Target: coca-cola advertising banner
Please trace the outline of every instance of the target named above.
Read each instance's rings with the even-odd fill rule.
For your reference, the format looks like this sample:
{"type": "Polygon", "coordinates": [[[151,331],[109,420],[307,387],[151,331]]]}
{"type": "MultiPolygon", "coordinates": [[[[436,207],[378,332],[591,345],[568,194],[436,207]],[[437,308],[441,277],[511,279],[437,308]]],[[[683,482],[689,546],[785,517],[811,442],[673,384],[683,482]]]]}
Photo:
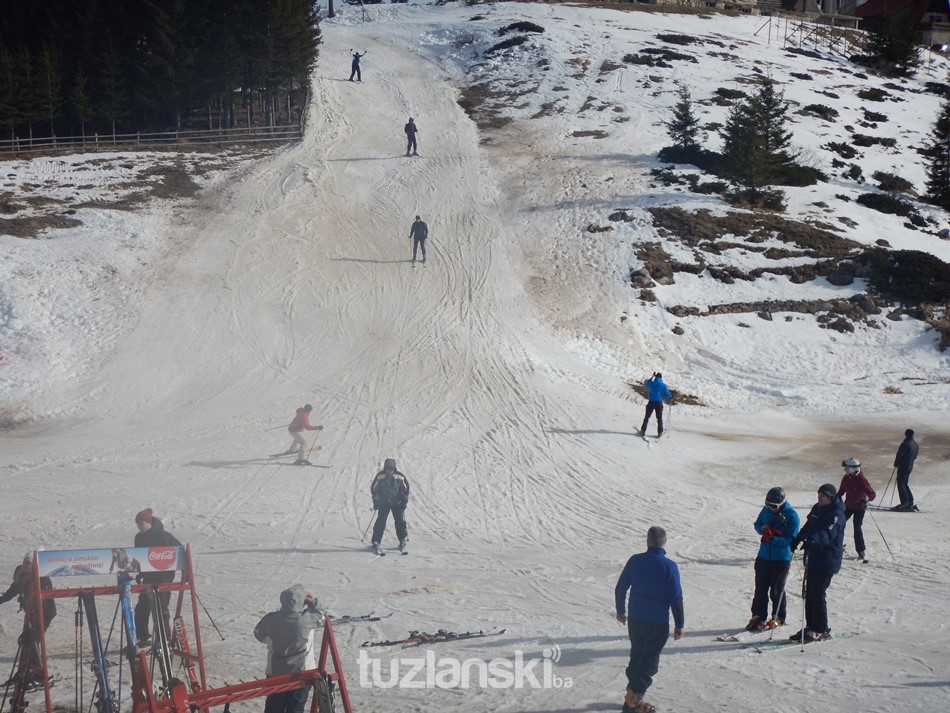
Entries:
{"type": "Polygon", "coordinates": [[[152,547],[54,551],[38,551],[39,575],[48,577],[115,574],[119,572],[137,573],[182,570],[185,566],[185,548],[177,546],[152,547]]]}

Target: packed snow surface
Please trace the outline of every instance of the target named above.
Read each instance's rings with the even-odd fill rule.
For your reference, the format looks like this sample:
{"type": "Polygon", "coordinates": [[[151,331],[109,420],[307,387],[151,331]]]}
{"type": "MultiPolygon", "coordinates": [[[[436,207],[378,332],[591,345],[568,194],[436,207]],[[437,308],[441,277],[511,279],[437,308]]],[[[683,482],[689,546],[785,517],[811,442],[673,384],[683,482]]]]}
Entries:
{"type": "MultiPolygon", "coordinates": [[[[3,162],[3,190],[76,200],[79,225],[30,239],[0,236],[0,417],[12,427],[2,433],[2,559],[10,574],[26,550],[130,546],[135,512],[149,506],[195,554],[198,593],[224,639],[203,615],[204,646],[211,685],[263,676],[264,649],[250,632],[286,586],[302,582],[331,614],[394,613],[380,622],[342,625],[336,631],[355,711],[506,712],[620,710],[629,642],[613,615],[613,586],[627,557],[644,549],[647,527],[663,525],[684,581],[687,635],[667,645],[649,699],[661,712],[942,711],[950,698],[950,633],[943,613],[950,583],[948,361],[923,323],[905,318],[839,335],[800,313],[763,321],[752,314],[676,319],[664,308],[676,304],[848,297],[865,286],[793,285],[781,276],[726,285],[705,276],[680,274],[646,303],[626,282],[637,243],[659,238],[644,208],[660,204],[724,211],[714,198],[650,185],[679,82],[701,101],[760,72],[774,77],[795,107],[838,99],[835,124],[795,113],[795,143],[831,174],[826,142],[842,140],[838,126],[862,121],[858,88],[881,85],[831,51],[818,58],[785,52],[781,31],[762,18],[613,11],[558,5],[344,5],[326,22],[304,139],[269,156],[206,172],[197,201],[150,201],[126,212],[94,205],[160,157],[127,153],[3,162]],[[916,428],[922,452],[911,480],[921,514],[872,511],[865,524],[870,564],[856,563],[848,525],[849,556],[828,592],[831,628],[852,638],[765,653],[712,639],[748,621],[758,538],[752,526],[770,486],[782,485],[803,517],[823,482],[839,483],[841,459],[858,456],[883,505],[892,502],[892,458],[906,427],[916,428]],[[409,630],[499,630],[500,636],[431,647],[436,657],[543,660],[568,687],[387,688],[360,680],[360,642],[404,637],[409,630]],[[412,483],[409,556],[374,557],[359,538],[371,519],[369,481],[390,456],[412,483]],[[655,372],[703,405],[675,405],[662,441],[636,437],[644,402],[629,386],[655,372]],[[481,132],[458,105],[460,87],[502,75],[522,94],[498,111],[512,122],[481,132]],[[660,43],[662,32],[705,38],[700,61],[665,69],[626,65],[622,55],[660,43]],[[321,431],[308,469],[267,457],[288,447],[286,424],[305,401],[321,431]],[[545,27],[523,47],[486,55],[499,29],[524,19],[545,27]],[[429,224],[428,262],[411,266],[409,226],[417,213],[429,224]],[[419,127],[420,158],[404,158],[403,125],[411,115],[419,127]],[[584,230],[621,207],[636,218],[603,234],[584,230]],[[348,83],[350,50],[365,50],[362,83],[348,83]]],[[[842,180],[788,191],[791,216],[836,221],[851,241],[928,251],[950,262],[950,244],[852,202],[867,187],[842,180]]],[[[866,149],[863,169],[896,172],[924,190],[919,148],[936,116],[941,99],[917,88],[946,78],[947,63],[932,56],[900,95],[877,133],[898,138],[897,146],[866,149]]],[[[52,670],[67,680],[73,673],[73,602],[63,600],[49,635],[52,670]]],[[[11,603],[0,609],[0,664],[11,666],[22,617],[11,603]]],[[[797,556],[790,573],[788,635],[799,627],[801,565],[797,556]]],[[[387,678],[392,664],[425,650],[370,649],[387,678]]],[[[703,104],[703,123],[722,122],[727,108],[703,104]]],[[[54,701],[72,705],[71,683],[54,688],[54,701]]],[[[733,257],[750,269],[758,264],[752,253],[733,257]]],[[[260,710],[258,701],[235,705],[234,712],[260,710]]],[[[383,546],[396,547],[391,523],[383,546]]]]}

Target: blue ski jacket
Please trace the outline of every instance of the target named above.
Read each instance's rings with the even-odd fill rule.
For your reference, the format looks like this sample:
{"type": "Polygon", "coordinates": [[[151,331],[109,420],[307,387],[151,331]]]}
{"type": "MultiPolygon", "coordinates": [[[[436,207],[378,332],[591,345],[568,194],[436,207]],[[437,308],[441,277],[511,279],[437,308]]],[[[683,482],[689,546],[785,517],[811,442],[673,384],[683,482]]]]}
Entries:
{"type": "Polygon", "coordinates": [[[837,496],[834,501],[826,506],[814,505],[806,518],[806,522],[792,543],[796,545],[798,541],[805,543],[807,560],[807,571],[816,573],[833,575],[839,572],[843,555],[845,527],[846,522],[843,501],[837,496]]]}
{"type": "Polygon", "coordinates": [[[756,532],[762,536],[759,548],[758,558],[770,561],[790,561],[792,556],[790,545],[793,538],[798,534],[800,527],[800,519],[798,514],[786,501],[775,513],[769,507],[763,507],[754,525],[756,532]]]}
{"type": "Polygon", "coordinates": [[[659,547],[649,547],[646,552],[632,556],[625,565],[615,588],[615,602],[617,615],[623,615],[625,611],[624,602],[625,595],[629,589],[629,598],[626,608],[626,613],[629,619],[653,623],[668,623],[672,609],[675,628],[682,629],[685,623],[682,588],[677,564],[668,558],[664,549],[659,547]]]}
{"type": "Polygon", "coordinates": [[[670,400],[673,398],[667,386],[660,377],[652,377],[644,383],[648,390],[648,401],[661,402],[665,400],[670,400]]]}

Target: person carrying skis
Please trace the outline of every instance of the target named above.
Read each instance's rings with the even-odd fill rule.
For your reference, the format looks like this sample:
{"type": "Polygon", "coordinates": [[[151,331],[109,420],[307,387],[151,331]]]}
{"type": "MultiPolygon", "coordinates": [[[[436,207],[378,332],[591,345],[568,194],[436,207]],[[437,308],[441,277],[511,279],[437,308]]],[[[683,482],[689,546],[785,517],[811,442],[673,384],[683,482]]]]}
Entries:
{"type": "Polygon", "coordinates": [[[843,502],[837,496],[837,489],[831,484],[825,484],[819,487],[817,501],[807,516],[805,524],[789,545],[793,553],[802,544],[805,549],[804,561],[803,592],[805,600],[805,625],[803,629],[788,638],[792,641],[814,642],[831,638],[831,631],[828,624],[826,593],[834,575],[838,573],[842,562],[845,519],[843,502]]]}
{"type": "Polygon", "coordinates": [[[626,669],[628,684],[622,711],[626,713],[653,713],[656,709],[643,698],[658,670],[660,654],[669,637],[669,619],[671,610],[674,621],[674,640],[682,639],[685,623],[682,591],[678,566],[667,557],[664,549],[667,539],[665,529],[653,525],[647,532],[647,551],[629,558],[615,587],[616,620],[622,624],[627,624],[631,646],[629,663],[626,669]],[[625,607],[624,599],[629,589],[630,595],[625,607]]]}
{"type": "Polygon", "coordinates": [[[426,259],[426,255],[425,242],[428,236],[428,229],[426,224],[418,214],[415,220],[411,227],[410,238],[413,242],[412,264],[416,262],[417,249],[421,249],[422,258],[421,262],[425,265],[426,259]]]}
{"type": "MultiPolygon", "coordinates": [[[[155,547],[182,546],[181,542],[165,529],[161,520],[155,516],[151,507],[136,513],[135,520],[138,531],[134,538],[134,547],[150,548],[155,547]]],[[[136,633],[138,640],[137,644],[141,649],[151,645],[149,622],[151,608],[148,591],[141,591],[136,604],[134,614],[136,633]]],[[[156,572],[146,572],[136,575],[136,583],[152,585],[172,582],[175,578],[175,570],[156,572]]],[[[171,634],[169,606],[171,597],[171,591],[158,591],[158,600],[161,613],[161,618],[166,640],[171,634]]],[[[155,625],[160,624],[156,620],[155,625]]]]}
{"type": "Polygon", "coordinates": [[[754,564],[755,586],[751,610],[752,616],[746,627],[747,631],[757,632],[776,628],[785,624],[787,605],[785,587],[792,556],[790,543],[800,530],[800,517],[787,501],[785,491],[780,487],[773,487],[767,493],[764,505],[754,524],[755,531],[760,534],[759,552],[754,564]],[[771,605],[771,618],[767,618],[769,601],[771,605]]]}
{"type": "Polygon", "coordinates": [[[351,51],[352,55],[351,72],[349,79],[350,82],[354,81],[354,76],[356,77],[356,81],[361,81],[361,76],[360,59],[368,52],[364,51],[363,53],[355,52],[351,51]]]}
{"type": "Polygon", "coordinates": [[[914,439],[914,429],[906,429],[905,438],[899,447],[894,463],[894,467],[897,471],[897,485],[900,503],[892,509],[898,511],[918,511],[913,494],[909,486],[909,478],[920,448],[914,439]]]}
{"type": "MultiPolygon", "coordinates": [[[[254,628],[255,639],[268,646],[266,676],[278,676],[316,668],[313,637],[315,630],[324,624],[325,616],[318,608],[317,598],[300,584],[296,584],[280,593],[280,609],[265,615],[254,628]]],[[[264,713],[303,713],[311,686],[305,685],[299,688],[266,696],[264,713]]]]}
{"type": "Polygon", "coordinates": [[[293,442],[289,448],[282,455],[291,455],[296,449],[297,455],[294,465],[312,465],[305,457],[305,450],[306,444],[302,434],[303,431],[319,431],[323,429],[323,425],[312,426],[309,421],[309,415],[313,408],[311,404],[306,404],[296,410],[295,416],[288,427],[288,431],[293,438],[293,442]]]}
{"type": "Polygon", "coordinates": [[[371,484],[371,493],[373,501],[373,509],[378,512],[372,535],[372,546],[378,555],[381,551],[380,546],[382,537],[385,530],[390,512],[392,513],[399,545],[400,552],[407,554],[408,540],[407,527],[404,516],[409,498],[410,486],[407,477],[396,469],[396,461],[388,457],[384,462],[383,470],[378,472],[371,484]]]}
{"type": "Polygon", "coordinates": [[[673,404],[673,397],[667,386],[662,379],[662,374],[658,372],[654,372],[650,379],[644,383],[648,391],[648,401],[643,421],[640,430],[640,435],[646,436],[646,429],[651,416],[655,413],[658,427],[658,437],[662,436],[664,430],[663,423],[663,414],[664,400],[668,400],[671,405],[673,404]]]}
{"type": "Polygon", "coordinates": [[[850,458],[841,462],[845,472],[836,495],[843,499],[845,508],[845,520],[853,519],[853,528],[854,542],[858,558],[866,563],[866,549],[862,526],[868,503],[876,498],[876,494],[863,472],[859,461],[855,458],[850,458]]]}
{"type": "Polygon", "coordinates": [[[411,116],[404,128],[404,131],[407,137],[407,143],[406,156],[410,156],[410,150],[412,155],[418,155],[417,150],[417,142],[416,135],[419,131],[414,122],[414,120],[411,116]]]}
{"type": "MultiPolygon", "coordinates": [[[[21,657],[28,657],[25,686],[28,691],[43,686],[43,666],[41,653],[37,610],[34,608],[25,619],[23,632],[19,641],[21,657]]],[[[35,599],[29,595],[34,579],[34,554],[31,550],[25,554],[21,564],[15,567],[12,584],[0,597],[0,605],[16,597],[21,611],[25,611],[29,605],[35,607],[35,599]]],[[[42,603],[43,625],[44,632],[48,629],[52,620],[57,614],[55,599],[45,599],[42,603]]],[[[50,577],[40,577],[40,590],[49,590],[53,589],[50,577]]],[[[16,675],[3,685],[14,683],[16,675]]]]}

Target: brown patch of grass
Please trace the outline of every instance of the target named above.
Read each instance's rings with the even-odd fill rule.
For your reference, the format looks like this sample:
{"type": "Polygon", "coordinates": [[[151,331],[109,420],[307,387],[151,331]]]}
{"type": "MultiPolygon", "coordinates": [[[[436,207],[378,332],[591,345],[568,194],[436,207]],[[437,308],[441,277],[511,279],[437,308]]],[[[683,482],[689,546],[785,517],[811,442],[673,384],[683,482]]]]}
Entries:
{"type": "MultiPolygon", "coordinates": [[[[705,406],[705,404],[696,396],[680,391],[672,387],[668,387],[677,405],[684,405],[705,406]]],[[[646,400],[648,396],[648,390],[643,384],[637,383],[628,383],[631,389],[646,400]]],[[[669,408],[667,406],[667,414],[669,408]]]]}
{"type": "Polygon", "coordinates": [[[571,136],[576,137],[590,137],[594,138],[601,139],[608,137],[610,133],[600,130],[580,130],[572,132],[571,136]]]}
{"type": "Polygon", "coordinates": [[[39,234],[45,231],[76,227],[82,224],[80,220],[60,215],[51,215],[20,218],[0,218],[0,233],[20,238],[32,239],[37,238],[39,234]]]}

